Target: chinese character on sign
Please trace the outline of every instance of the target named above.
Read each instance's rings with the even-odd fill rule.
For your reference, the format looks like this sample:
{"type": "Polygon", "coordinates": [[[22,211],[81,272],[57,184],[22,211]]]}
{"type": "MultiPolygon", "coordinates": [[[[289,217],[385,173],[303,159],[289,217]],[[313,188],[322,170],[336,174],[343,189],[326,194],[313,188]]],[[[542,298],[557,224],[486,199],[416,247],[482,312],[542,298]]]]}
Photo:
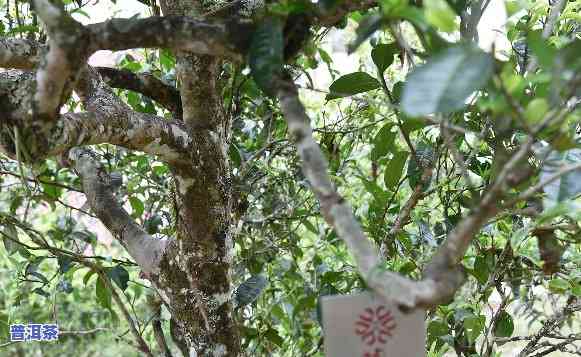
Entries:
{"type": "Polygon", "coordinates": [[[426,335],[425,310],[419,309],[405,312],[399,309],[395,303],[386,300],[370,292],[362,292],[358,294],[326,296],[321,298],[323,325],[325,337],[324,342],[326,355],[330,357],[426,357],[426,349],[425,345],[426,335]]]}
{"type": "Polygon", "coordinates": [[[58,325],[54,324],[44,324],[43,326],[42,335],[42,339],[46,341],[58,340],[58,333],[59,335],[58,325]]]}
{"type": "Polygon", "coordinates": [[[19,324],[15,324],[10,326],[10,333],[11,341],[25,341],[26,339],[26,330],[25,325],[19,324]]]}
{"type": "Polygon", "coordinates": [[[397,327],[391,312],[385,306],[381,305],[374,309],[370,307],[366,308],[363,313],[359,315],[359,319],[355,324],[356,327],[355,332],[368,346],[372,346],[376,343],[386,344],[388,337],[392,337],[392,331],[397,327]]]}
{"type": "Polygon", "coordinates": [[[27,340],[38,341],[42,340],[41,339],[41,324],[29,324],[28,327],[28,336],[27,340]]]}
{"type": "Polygon", "coordinates": [[[58,340],[59,330],[58,325],[54,324],[36,324],[32,323],[27,325],[21,324],[14,324],[10,325],[10,341],[51,341],[58,340]]]}

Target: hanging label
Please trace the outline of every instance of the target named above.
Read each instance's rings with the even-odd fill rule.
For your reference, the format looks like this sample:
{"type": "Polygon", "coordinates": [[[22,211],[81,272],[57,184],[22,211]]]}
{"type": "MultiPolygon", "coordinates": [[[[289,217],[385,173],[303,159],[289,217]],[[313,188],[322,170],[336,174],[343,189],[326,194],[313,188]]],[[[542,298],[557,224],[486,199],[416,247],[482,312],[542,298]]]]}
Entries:
{"type": "Polygon", "coordinates": [[[361,294],[328,296],[321,297],[324,335],[325,356],[330,357],[417,357],[426,356],[425,339],[426,341],[425,310],[417,309],[409,313],[401,312],[397,306],[387,302],[371,293],[359,293],[361,294]]]}

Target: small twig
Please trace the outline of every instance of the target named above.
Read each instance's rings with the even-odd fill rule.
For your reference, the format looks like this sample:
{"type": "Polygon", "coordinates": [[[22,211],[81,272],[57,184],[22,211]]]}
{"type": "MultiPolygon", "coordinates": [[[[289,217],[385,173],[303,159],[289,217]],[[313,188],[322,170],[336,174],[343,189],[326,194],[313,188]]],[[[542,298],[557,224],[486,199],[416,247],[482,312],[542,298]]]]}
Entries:
{"type": "Polygon", "coordinates": [[[448,148],[459,167],[462,175],[465,181],[474,197],[475,188],[471,178],[470,177],[466,163],[462,154],[455,145],[453,141],[455,136],[450,134],[448,130],[448,119],[440,121],[442,122],[441,129],[442,136],[444,137],[444,143],[448,148]]]}
{"type": "Polygon", "coordinates": [[[98,327],[93,329],[87,330],[82,330],[76,331],[72,330],[68,331],[59,331],[59,336],[74,335],[84,335],[93,334],[102,331],[108,331],[109,329],[110,328],[98,327]]]}
{"type": "Polygon", "coordinates": [[[529,343],[521,351],[518,356],[523,357],[527,356],[528,354],[536,349],[535,347],[543,337],[545,337],[555,329],[559,327],[562,321],[564,321],[567,317],[576,312],[581,311],[581,299],[573,299],[560,311],[555,314],[551,318],[547,320],[536,334],[532,335],[528,337],[529,343]]]}
{"type": "Polygon", "coordinates": [[[113,299],[127,321],[129,325],[131,332],[139,346],[139,350],[149,357],[154,357],[149,347],[137,329],[134,321],[122,301],[119,295],[115,289],[113,285],[106,274],[100,269],[97,270],[100,278],[107,288],[111,293],[113,299]]]}
{"type": "MultiPolygon", "coordinates": [[[[56,182],[52,181],[47,181],[42,179],[36,178],[25,177],[25,181],[26,180],[30,182],[39,182],[43,184],[51,185],[57,187],[58,187],[72,191],[83,193],[83,191],[77,188],[76,188],[56,182]]],[[[20,175],[13,172],[7,171],[0,171],[0,175],[9,175],[17,177],[21,177],[20,175]]]]}
{"type": "Polygon", "coordinates": [[[525,200],[529,198],[539,191],[545,186],[565,175],[573,171],[581,170],[581,163],[577,163],[579,164],[575,164],[561,167],[558,171],[544,180],[540,182],[536,185],[528,189],[515,198],[510,201],[503,206],[510,207],[520,201],[525,200]]]}

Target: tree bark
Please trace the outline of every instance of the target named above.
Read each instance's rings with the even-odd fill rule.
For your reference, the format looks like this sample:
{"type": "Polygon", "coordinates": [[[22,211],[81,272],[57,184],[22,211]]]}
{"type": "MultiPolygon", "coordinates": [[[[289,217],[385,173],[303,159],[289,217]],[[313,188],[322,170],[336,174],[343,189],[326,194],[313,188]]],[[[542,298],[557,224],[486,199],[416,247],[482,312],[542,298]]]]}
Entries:
{"type": "MultiPolygon", "coordinates": [[[[238,356],[240,352],[240,341],[238,329],[232,317],[230,266],[233,252],[233,240],[231,228],[231,180],[227,152],[228,152],[231,121],[226,115],[221,92],[222,82],[221,73],[223,62],[220,58],[208,55],[197,55],[184,51],[176,51],[177,75],[183,111],[183,120],[193,139],[188,165],[173,165],[172,170],[176,184],[175,206],[177,221],[175,242],[161,264],[160,284],[170,287],[166,291],[173,316],[190,350],[196,350],[198,356],[238,356]]],[[[198,1],[165,0],[160,3],[165,16],[197,16],[205,10],[198,1]]]]}

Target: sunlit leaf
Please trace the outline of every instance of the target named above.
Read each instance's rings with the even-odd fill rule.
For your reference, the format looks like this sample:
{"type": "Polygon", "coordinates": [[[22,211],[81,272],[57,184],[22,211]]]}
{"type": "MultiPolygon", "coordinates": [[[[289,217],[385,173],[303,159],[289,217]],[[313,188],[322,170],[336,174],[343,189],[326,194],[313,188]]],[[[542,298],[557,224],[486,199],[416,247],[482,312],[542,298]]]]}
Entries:
{"type": "Polygon", "coordinates": [[[128,199],[132,208],[132,216],[137,217],[141,216],[143,214],[145,207],[144,208],[144,203],[138,198],[134,196],[133,196],[128,199]]]}
{"type": "Polygon", "coordinates": [[[395,189],[402,175],[403,169],[407,160],[409,153],[404,151],[398,151],[394,153],[393,157],[386,166],[384,176],[384,180],[387,188],[391,189],[395,189]]]}
{"type": "Polygon", "coordinates": [[[354,72],[341,77],[332,83],[329,89],[329,93],[326,97],[327,100],[350,96],[361,93],[380,88],[380,84],[375,78],[364,72],[354,72]]]}
{"type": "Polygon", "coordinates": [[[372,49],[371,56],[380,73],[383,73],[394,61],[394,57],[399,51],[398,46],[394,43],[388,43],[386,44],[379,44],[372,49]]]}
{"type": "Polygon", "coordinates": [[[454,11],[448,4],[445,0],[424,0],[423,4],[426,17],[428,22],[442,31],[447,32],[451,32],[455,30],[457,26],[455,21],[456,15],[454,11]]]}
{"type": "Polygon", "coordinates": [[[549,285],[548,286],[550,291],[554,293],[561,294],[565,292],[571,288],[571,285],[567,280],[559,278],[556,278],[549,281],[549,285]]]}
{"type": "Polygon", "coordinates": [[[514,331],[515,325],[514,327],[514,322],[512,317],[509,313],[505,311],[501,311],[498,318],[493,332],[496,337],[511,337],[514,331]]]}
{"type": "Polygon", "coordinates": [[[372,160],[376,160],[383,157],[394,150],[394,142],[397,135],[397,131],[393,131],[393,124],[389,123],[381,128],[376,135],[373,141],[374,146],[371,155],[372,160]]]}
{"type": "Polygon", "coordinates": [[[111,309],[111,300],[112,298],[111,293],[107,286],[103,280],[104,278],[101,276],[99,276],[96,285],[96,297],[98,302],[102,307],[107,309],[111,309]]]}
{"type": "Polygon", "coordinates": [[[449,113],[460,109],[464,107],[469,96],[486,84],[492,72],[493,66],[492,57],[476,47],[465,45],[460,45],[444,51],[430,59],[423,65],[417,68],[407,77],[402,96],[402,109],[408,116],[419,116],[437,113],[449,113]]]}

